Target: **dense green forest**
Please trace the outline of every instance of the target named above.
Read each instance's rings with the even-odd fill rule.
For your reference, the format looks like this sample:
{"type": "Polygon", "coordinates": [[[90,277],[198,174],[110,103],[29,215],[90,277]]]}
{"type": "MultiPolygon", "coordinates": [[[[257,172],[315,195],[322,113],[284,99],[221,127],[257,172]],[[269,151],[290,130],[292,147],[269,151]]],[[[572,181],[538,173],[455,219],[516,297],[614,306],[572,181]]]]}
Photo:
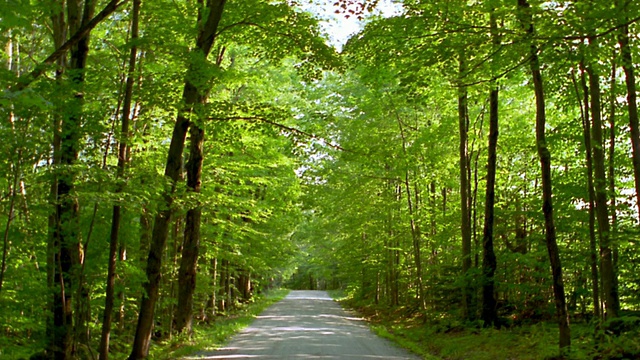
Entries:
{"type": "Polygon", "coordinates": [[[384,15],[377,0],[328,2],[239,0],[2,0],[0,15],[0,88],[0,230],[2,234],[0,280],[0,359],[143,359],[163,339],[190,335],[197,323],[214,326],[217,320],[272,288],[341,289],[357,304],[415,319],[424,327],[457,324],[463,328],[509,328],[542,323],[556,324],[555,354],[569,358],[577,356],[575,342],[590,338],[586,358],[637,358],[640,354],[640,141],[635,74],[640,62],[639,1],[441,0],[406,0],[395,3],[395,12],[384,15]],[[338,46],[317,13],[328,6],[335,17],[364,24],[359,32],[338,46]],[[591,330],[578,336],[570,331],[577,325],[591,330]]]}

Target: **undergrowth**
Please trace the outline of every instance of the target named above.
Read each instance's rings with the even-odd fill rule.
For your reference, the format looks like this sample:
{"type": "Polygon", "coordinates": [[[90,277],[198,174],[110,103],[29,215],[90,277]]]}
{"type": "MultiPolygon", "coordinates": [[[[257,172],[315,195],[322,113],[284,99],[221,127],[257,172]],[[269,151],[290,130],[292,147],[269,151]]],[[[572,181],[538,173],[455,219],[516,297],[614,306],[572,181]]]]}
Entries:
{"type": "MultiPolygon", "coordinates": [[[[429,360],[439,359],[452,360],[545,360],[560,359],[558,345],[558,329],[555,323],[541,322],[499,329],[481,327],[479,322],[473,323],[464,323],[449,315],[444,314],[430,317],[419,314],[415,309],[400,307],[390,309],[385,306],[359,302],[335,291],[332,296],[346,307],[358,311],[370,324],[372,331],[429,360]]],[[[571,325],[572,337],[572,348],[564,359],[577,360],[627,360],[640,359],[640,326],[630,326],[624,333],[615,334],[606,329],[606,323],[597,331],[593,324],[577,323],[571,325]]]]}
{"type": "Polygon", "coordinates": [[[264,295],[257,295],[253,302],[245,305],[232,314],[223,317],[219,317],[215,322],[194,326],[193,333],[190,337],[186,336],[175,336],[161,344],[156,344],[153,348],[150,354],[150,358],[159,360],[178,359],[191,355],[199,351],[208,351],[217,349],[227,342],[230,338],[252,323],[256,316],[263,312],[269,306],[281,300],[288,294],[289,290],[279,289],[281,290],[272,290],[268,293],[264,295]]]}

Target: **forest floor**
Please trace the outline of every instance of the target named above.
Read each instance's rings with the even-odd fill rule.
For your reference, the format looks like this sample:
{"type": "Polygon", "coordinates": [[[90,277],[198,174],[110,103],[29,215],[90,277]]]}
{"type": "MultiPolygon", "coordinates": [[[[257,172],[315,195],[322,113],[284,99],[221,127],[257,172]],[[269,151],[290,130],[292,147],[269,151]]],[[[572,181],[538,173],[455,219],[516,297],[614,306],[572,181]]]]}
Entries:
{"type": "MultiPolygon", "coordinates": [[[[426,320],[421,316],[415,316],[415,311],[402,307],[391,310],[384,306],[357,303],[336,293],[331,294],[345,307],[356,311],[369,322],[371,329],[380,336],[387,338],[428,360],[442,359],[447,360],[546,360],[559,359],[558,338],[558,327],[554,322],[540,322],[499,329],[474,327],[460,322],[451,317],[443,316],[426,320]]],[[[601,332],[601,345],[596,347],[594,339],[596,331],[592,325],[584,323],[576,323],[571,325],[572,337],[572,345],[568,360],[603,360],[608,359],[627,360],[640,359],[640,340],[637,329],[622,336],[614,336],[601,332]]]]}

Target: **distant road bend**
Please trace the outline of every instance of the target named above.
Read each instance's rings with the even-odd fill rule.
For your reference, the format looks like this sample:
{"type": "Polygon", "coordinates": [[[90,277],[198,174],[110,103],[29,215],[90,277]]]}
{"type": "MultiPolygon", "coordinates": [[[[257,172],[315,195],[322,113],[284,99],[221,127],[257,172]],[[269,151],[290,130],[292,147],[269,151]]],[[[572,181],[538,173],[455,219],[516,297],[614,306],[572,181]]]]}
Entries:
{"type": "Polygon", "coordinates": [[[373,334],[362,320],[351,316],[345,311],[323,291],[292,291],[285,299],[273,305],[256,318],[253,324],[232,339],[228,345],[216,351],[201,352],[185,359],[260,359],[358,359],[411,360],[420,358],[394,346],[388,341],[373,334]]]}

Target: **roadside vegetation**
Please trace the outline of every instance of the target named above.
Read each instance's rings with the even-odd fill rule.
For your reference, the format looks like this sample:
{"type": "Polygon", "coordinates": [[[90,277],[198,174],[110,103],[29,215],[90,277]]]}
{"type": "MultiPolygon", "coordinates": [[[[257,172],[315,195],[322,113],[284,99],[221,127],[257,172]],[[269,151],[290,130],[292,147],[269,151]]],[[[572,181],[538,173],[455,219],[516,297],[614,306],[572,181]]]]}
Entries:
{"type": "MultiPolygon", "coordinates": [[[[463,323],[453,314],[443,314],[426,318],[416,314],[411,308],[401,307],[394,309],[367,302],[359,301],[341,291],[333,291],[332,296],[346,308],[353,310],[369,322],[371,329],[378,335],[388,339],[428,360],[544,360],[558,359],[556,340],[558,336],[557,326],[551,321],[533,321],[517,324],[508,321],[499,329],[482,327],[480,323],[463,323]]],[[[613,328],[594,330],[594,324],[582,321],[572,322],[572,348],[567,358],[576,360],[603,359],[631,360],[640,358],[640,329],[636,315],[629,314],[613,328]]]]}
{"type": "Polygon", "coordinates": [[[233,335],[237,334],[252,323],[258,315],[271,305],[281,300],[287,295],[289,291],[285,289],[273,289],[265,293],[254,296],[251,302],[238,307],[228,314],[220,316],[207,323],[202,323],[195,325],[191,336],[186,336],[180,335],[164,341],[154,348],[150,355],[152,359],[164,360],[179,359],[185,357],[197,357],[197,353],[216,350],[228,342],[233,335]]]}

